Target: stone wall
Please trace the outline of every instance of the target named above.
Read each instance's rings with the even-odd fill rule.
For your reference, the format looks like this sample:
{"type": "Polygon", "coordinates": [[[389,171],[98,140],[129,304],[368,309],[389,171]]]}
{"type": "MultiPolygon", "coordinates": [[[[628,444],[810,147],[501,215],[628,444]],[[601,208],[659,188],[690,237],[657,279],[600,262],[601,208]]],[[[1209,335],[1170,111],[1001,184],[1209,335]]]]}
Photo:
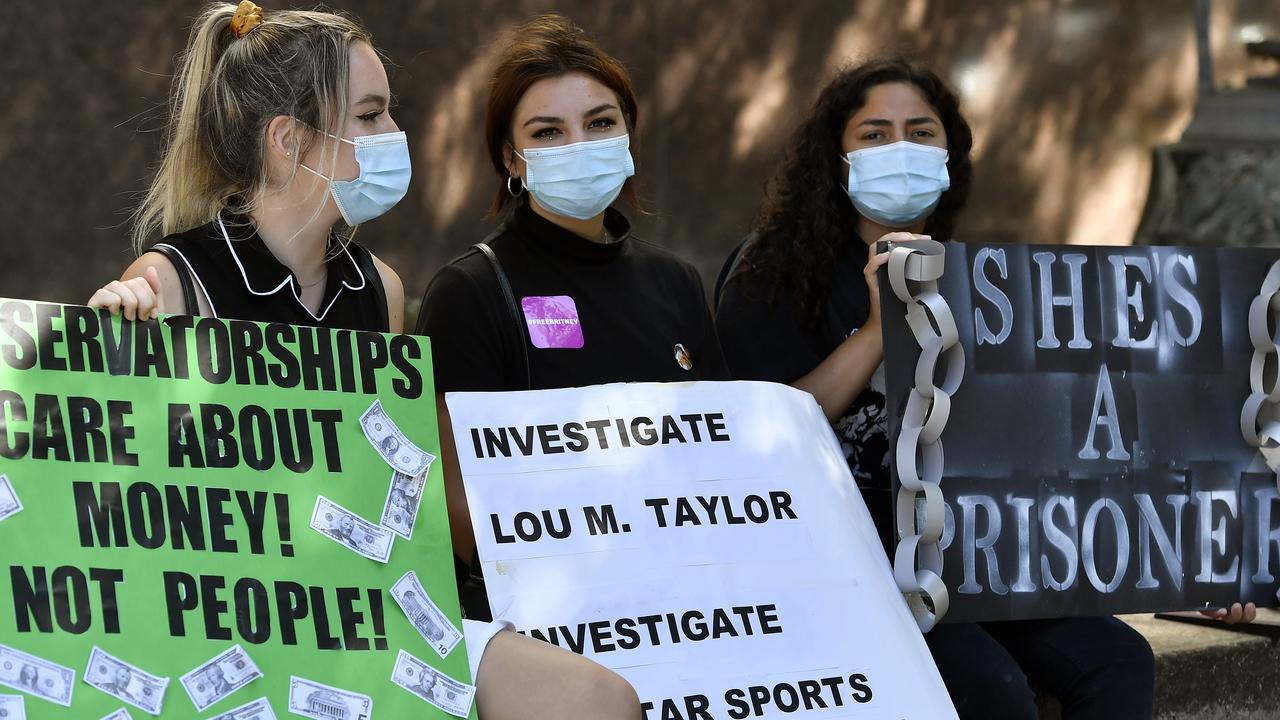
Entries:
{"type": "Polygon", "coordinates": [[[1157,150],[1153,172],[1157,179],[1151,190],[1145,221],[1135,241],[1142,244],[1183,245],[1280,246],[1280,147],[1232,147],[1208,149],[1192,146],[1170,146],[1157,150]]]}
{"type": "MultiPolygon", "coordinates": [[[[481,137],[484,86],[497,30],[553,6],[574,18],[631,68],[643,102],[637,161],[651,215],[638,219],[639,232],[684,254],[710,278],[750,221],[782,144],[832,67],[884,51],[908,51],[943,68],[960,90],[976,133],[977,179],[960,238],[987,241],[1126,243],[1131,239],[1149,184],[1150,148],[1177,138],[1194,102],[1196,69],[1190,0],[718,0],[546,1],[345,0],[341,5],[364,19],[395,64],[391,87],[400,97],[396,118],[410,135],[416,168],[408,199],[391,214],[363,229],[361,238],[402,273],[409,297],[418,297],[437,266],[488,232],[482,213],[497,184],[486,164],[481,137]]],[[[193,2],[62,0],[55,3],[10,3],[0,26],[0,76],[5,80],[0,122],[0,228],[0,295],[79,301],[130,262],[124,222],[155,158],[172,60],[199,5],[193,2]]],[[[1247,67],[1239,41],[1261,34],[1280,34],[1280,6],[1272,0],[1228,0],[1216,3],[1214,45],[1220,83],[1240,82],[1247,67]]]]}

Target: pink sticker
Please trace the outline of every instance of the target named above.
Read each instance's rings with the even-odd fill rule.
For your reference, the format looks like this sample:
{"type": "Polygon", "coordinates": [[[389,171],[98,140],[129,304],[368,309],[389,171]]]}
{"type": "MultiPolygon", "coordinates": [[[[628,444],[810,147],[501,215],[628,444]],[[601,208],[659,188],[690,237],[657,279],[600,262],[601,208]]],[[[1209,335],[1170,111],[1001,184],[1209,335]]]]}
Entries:
{"type": "Polygon", "coordinates": [[[522,306],[531,342],[534,347],[546,349],[553,348],[571,349],[584,347],[584,339],[575,301],[569,296],[531,296],[522,298],[522,306]]]}

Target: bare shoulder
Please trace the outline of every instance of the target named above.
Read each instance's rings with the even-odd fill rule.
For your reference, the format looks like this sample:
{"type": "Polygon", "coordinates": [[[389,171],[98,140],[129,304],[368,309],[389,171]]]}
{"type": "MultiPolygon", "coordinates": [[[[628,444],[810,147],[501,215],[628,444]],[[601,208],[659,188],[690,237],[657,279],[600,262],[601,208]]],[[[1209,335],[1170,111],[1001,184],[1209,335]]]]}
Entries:
{"type": "Polygon", "coordinates": [[[388,326],[393,333],[403,332],[404,314],[404,291],[403,284],[397,273],[388,265],[375,255],[370,253],[383,286],[388,308],[388,326]]]}
{"type": "Polygon", "coordinates": [[[370,253],[386,291],[389,295],[393,290],[403,297],[403,285],[398,275],[393,269],[374,254],[370,253]]]}
{"type": "Polygon", "coordinates": [[[148,268],[155,268],[161,280],[163,285],[167,286],[171,281],[180,291],[180,280],[176,269],[171,261],[164,255],[158,252],[146,252],[141,255],[130,265],[125,269],[120,278],[122,280],[127,280],[137,277],[142,277],[148,268]]]}

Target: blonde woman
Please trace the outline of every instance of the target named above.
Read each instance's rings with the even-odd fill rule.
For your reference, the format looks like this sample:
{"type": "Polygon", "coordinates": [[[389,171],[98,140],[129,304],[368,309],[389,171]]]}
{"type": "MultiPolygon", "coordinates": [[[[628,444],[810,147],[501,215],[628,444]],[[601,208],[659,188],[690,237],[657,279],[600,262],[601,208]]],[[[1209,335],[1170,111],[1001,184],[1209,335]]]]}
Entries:
{"type": "MultiPolygon", "coordinates": [[[[403,322],[403,288],[395,272],[337,228],[353,228],[386,212],[406,194],[411,171],[406,139],[390,116],[388,79],[367,30],[349,17],[325,12],[265,11],[247,0],[237,5],[211,4],[196,22],[174,83],[168,139],[161,166],[137,212],[133,240],[141,256],[117,279],[97,291],[88,303],[144,321],[160,313],[188,314],[400,333],[403,322]],[[164,238],[142,253],[142,248],[158,234],[164,238]]],[[[477,687],[477,709],[484,720],[515,718],[638,718],[642,714],[633,689],[617,675],[577,655],[506,630],[506,623],[466,623],[466,643],[477,687]]]]}

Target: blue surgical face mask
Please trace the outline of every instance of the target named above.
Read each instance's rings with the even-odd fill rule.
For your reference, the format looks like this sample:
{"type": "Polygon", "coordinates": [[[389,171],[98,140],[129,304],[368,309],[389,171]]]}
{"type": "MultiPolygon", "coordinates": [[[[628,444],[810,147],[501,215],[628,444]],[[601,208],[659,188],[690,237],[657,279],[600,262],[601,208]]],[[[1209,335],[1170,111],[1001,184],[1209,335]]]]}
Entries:
{"type": "Polygon", "coordinates": [[[908,141],[901,141],[891,144],[852,152],[843,158],[849,166],[847,192],[858,212],[869,219],[886,227],[897,229],[910,227],[928,216],[937,205],[943,192],[951,186],[946,165],[949,155],[946,149],[908,141]]]}
{"type": "Polygon", "coordinates": [[[618,137],[542,149],[526,149],[523,154],[517,153],[526,163],[525,186],[536,201],[544,208],[559,215],[584,220],[595,217],[601,213],[617,198],[626,180],[635,173],[633,160],[629,152],[629,135],[624,135],[618,137]]]}
{"type": "Polygon", "coordinates": [[[355,147],[355,158],[359,167],[359,175],[353,180],[334,180],[301,163],[301,167],[328,181],[330,191],[346,224],[355,226],[381,216],[398,203],[406,194],[411,177],[411,166],[406,134],[401,131],[362,136],[351,140],[326,134],[355,147]]]}

